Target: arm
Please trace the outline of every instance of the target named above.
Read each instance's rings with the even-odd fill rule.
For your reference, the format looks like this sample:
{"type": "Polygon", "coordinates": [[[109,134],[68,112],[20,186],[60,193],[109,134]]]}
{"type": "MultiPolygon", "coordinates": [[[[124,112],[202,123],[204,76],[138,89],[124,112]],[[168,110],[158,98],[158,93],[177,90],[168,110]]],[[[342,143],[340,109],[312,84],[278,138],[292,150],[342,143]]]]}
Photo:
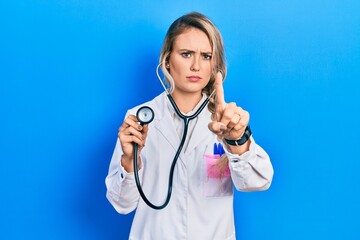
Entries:
{"type": "Polygon", "coordinates": [[[252,137],[243,144],[239,146],[229,145],[224,139],[235,140],[241,139],[248,125],[250,116],[249,113],[238,106],[234,102],[230,103],[226,103],[224,97],[224,90],[222,84],[222,75],[218,73],[215,80],[216,97],[215,102],[215,112],[213,115],[213,121],[209,125],[209,129],[216,134],[217,134],[219,139],[223,139],[224,144],[226,147],[228,160],[232,178],[237,190],[244,191],[255,191],[268,189],[271,183],[273,175],[273,169],[268,155],[261,147],[257,145],[252,137]]]}
{"type": "MultiPolygon", "coordinates": [[[[134,177],[134,173],[128,173],[121,164],[121,158],[123,155],[123,153],[119,139],[118,138],[116,145],[111,161],[109,168],[108,174],[105,181],[107,189],[106,197],[116,210],[118,213],[125,214],[129,213],[135,209],[139,200],[139,194],[135,182],[134,177]]],[[[142,180],[142,169],[139,169],[139,176],[142,180]]]]}
{"type": "Polygon", "coordinates": [[[140,168],[139,173],[140,183],[142,180],[142,172],[140,154],[141,149],[144,147],[145,141],[147,135],[148,125],[140,126],[136,117],[128,112],[127,116],[119,129],[117,142],[111,161],[109,169],[108,176],[106,177],[107,197],[110,202],[119,213],[126,214],[134,210],[139,202],[139,195],[134,178],[133,159],[134,143],[138,143],[138,165],[140,168]]]}

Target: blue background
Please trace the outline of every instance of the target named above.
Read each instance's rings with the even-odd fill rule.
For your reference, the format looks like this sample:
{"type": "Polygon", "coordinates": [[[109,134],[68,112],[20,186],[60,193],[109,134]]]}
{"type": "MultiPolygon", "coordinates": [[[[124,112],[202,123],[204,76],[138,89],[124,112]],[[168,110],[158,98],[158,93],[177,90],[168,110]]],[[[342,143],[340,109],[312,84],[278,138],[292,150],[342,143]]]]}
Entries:
{"type": "Polygon", "coordinates": [[[227,100],[236,102],[251,113],[251,123],[255,138],[271,156],[275,174],[271,188],[263,193],[235,193],[235,213],[238,239],[360,239],[359,225],[360,205],[359,147],[360,71],[360,2],[356,0],[316,0],[230,1],[226,0],[162,1],[38,0],[26,1],[0,1],[0,193],[0,239],[127,239],[133,215],[118,215],[105,198],[105,178],[117,135],[117,130],[122,122],[126,109],[151,99],[162,91],[155,72],[161,45],[168,26],[179,16],[194,10],[208,15],[218,26],[224,37],[229,73],[224,85],[227,100]]]}

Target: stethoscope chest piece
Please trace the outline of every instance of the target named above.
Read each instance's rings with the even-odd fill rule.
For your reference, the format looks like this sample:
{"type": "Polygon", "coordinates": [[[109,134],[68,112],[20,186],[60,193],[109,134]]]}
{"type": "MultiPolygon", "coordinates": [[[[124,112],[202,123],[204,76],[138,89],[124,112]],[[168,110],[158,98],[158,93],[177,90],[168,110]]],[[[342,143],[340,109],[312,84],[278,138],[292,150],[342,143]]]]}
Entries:
{"type": "Polygon", "coordinates": [[[136,114],[136,116],[141,125],[147,124],[151,122],[154,118],[154,112],[151,108],[147,106],[142,106],[144,107],[139,108],[136,114]]]}

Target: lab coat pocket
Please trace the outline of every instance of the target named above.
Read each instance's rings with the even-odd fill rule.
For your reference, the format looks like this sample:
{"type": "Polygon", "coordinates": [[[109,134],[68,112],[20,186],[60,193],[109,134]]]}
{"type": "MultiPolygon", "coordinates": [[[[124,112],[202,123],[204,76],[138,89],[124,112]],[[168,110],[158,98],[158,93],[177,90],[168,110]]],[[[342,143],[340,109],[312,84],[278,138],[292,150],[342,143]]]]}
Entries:
{"type": "Polygon", "coordinates": [[[233,186],[230,173],[230,171],[227,161],[224,166],[220,161],[219,163],[220,155],[217,154],[213,155],[208,154],[204,155],[205,171],[203,185],[203,189],[205,197],[217,197],[228,196],[233,194],[233,186]]]}

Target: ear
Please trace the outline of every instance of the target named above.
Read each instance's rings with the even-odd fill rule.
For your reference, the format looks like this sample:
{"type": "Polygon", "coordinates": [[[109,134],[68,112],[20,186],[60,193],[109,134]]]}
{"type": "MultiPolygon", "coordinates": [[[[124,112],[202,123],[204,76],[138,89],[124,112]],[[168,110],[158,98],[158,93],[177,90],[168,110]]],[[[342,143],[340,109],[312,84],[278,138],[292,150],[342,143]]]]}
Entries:
{"type": "Polygon", "coordinates": [[[170,54],[166,57],[165,62],[165,66],[168,70],[170,67],[169,61],[170,57],[170,54]]]}

